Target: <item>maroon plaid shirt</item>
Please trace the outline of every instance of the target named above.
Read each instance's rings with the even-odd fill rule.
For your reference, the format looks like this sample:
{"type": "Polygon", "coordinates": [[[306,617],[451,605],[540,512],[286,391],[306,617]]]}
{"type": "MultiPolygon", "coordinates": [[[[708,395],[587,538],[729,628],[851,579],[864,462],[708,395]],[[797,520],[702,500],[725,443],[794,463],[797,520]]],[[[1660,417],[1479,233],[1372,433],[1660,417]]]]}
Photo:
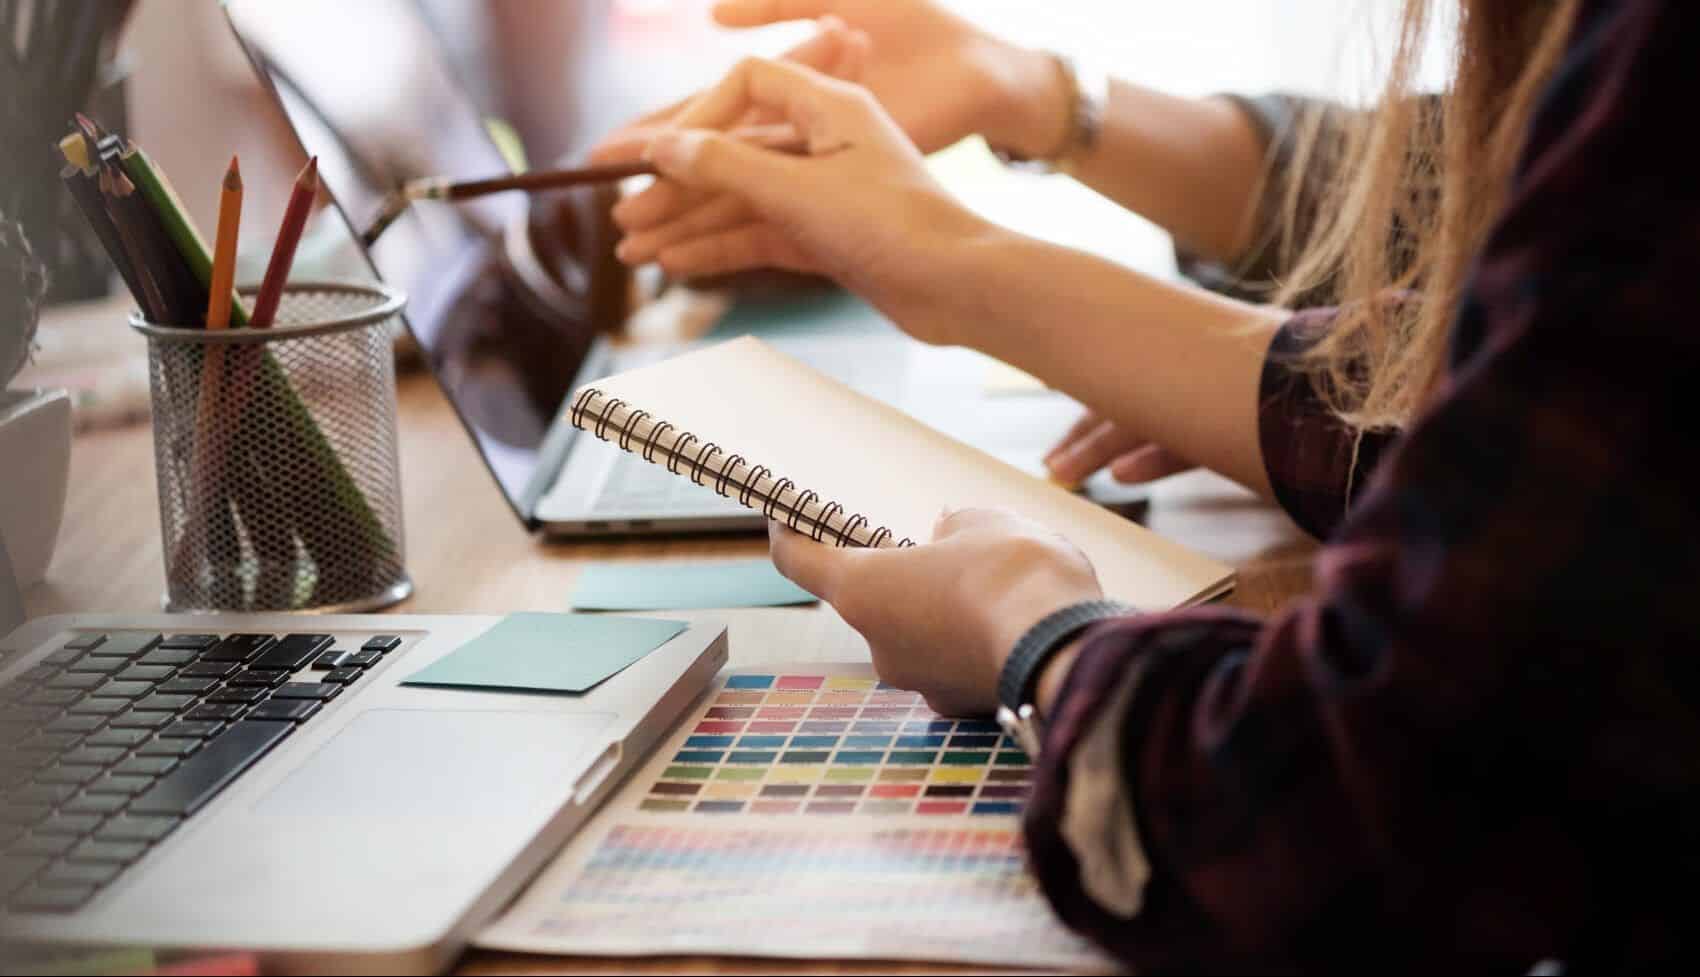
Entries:
{"type": "MultiPolygon", "coordinates": [[[[1700,480],[1690,439],[1699,430],[1700,338],[1692,291],[1700,270],[1700,166],[1686,149],[1700,54],[1700,4],[1658,0],[1595,0],[1584,4],[1566,57],[1533,124],[1505,214],[1484,249],[1457,316],[1442,395],[1399,442],[1387,445],[1348,514],[1341,486],[1343,439],[1273,357],[1265,379],[1264,447],[1278,496],[1306,526],[1327,534],[1314,595],[1272,621],[1216,607],[1106,623],[1090,634],[1053,716],[1027,828],[1035,869],[1061,917],[1140,970],[1521,971],[1550,958],[1572,969],[1674,970],[1700,955],[1691,920],[1700,886],[1700,613],[1700,480]],[[1132,809],[1145,872],[1129,873],[1137,911],[1106,901],[1102,865],[1130,863],[1124,851],[1079,831],[1082,770],[1106,727],[1119,745],[1112,780],[1132,809]]],[[[1280,341],[1302,342],[1303,322],[1280,341]]]]}

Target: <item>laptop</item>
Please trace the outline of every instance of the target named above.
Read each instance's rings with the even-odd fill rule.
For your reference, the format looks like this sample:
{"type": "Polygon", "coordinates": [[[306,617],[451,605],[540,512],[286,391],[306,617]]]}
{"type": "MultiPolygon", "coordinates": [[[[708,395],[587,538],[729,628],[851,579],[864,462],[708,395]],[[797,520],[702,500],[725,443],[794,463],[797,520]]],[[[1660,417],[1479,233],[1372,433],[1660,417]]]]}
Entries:
{"type": "MultiPolygon", "coordinates": [[[[761,529],[761,515],[574,429],[565,418],[567,394],[582,385],[683,352],[696,344],[624,345],[612,341],[608,295],[626,289],[625,271],[609,258],[615,235],[593,190],[555,197],[569,228],[540,229],[530,221],[528,198],[512,193],[456,204],[419,202],[365,253],[374,274],[408,293],[407,327],[514,510],[528,528],[556,536],[694,533],[761,529]],[[537,255],[538,235],[568,236],[581,250],[578,260],[551,271],[537,255]]],[[[510,172],[485,121],[451,70],[439,41],[414,0],[303,0],[281,5],[260,0],[228,0],[228,20],[261,78],[273,90],[304,151],[319,157],[321,179],[351,229],[363,228],[388,190],[406,179],[429,174],[471,177],[510,172]]],[[[987,389],[996,363],[967,349],[929,347],[909,339],[867,306],[839,292],[806,300],[745,301],[706,342],[756,330],[782,351],[1038,476],[1043,454],[1081,411],[1075,401],[1047,391],[1012,397],[987,389]]],[[[608,119],[607,92],[562,93],[592,103],[579,116],[608,119]]],[[[1126,492],[1110,490],[1104,501],[1125,501],[1126,492]]]]}
{"type": "Polygon", "coordinates": [[[235,948],[259,952],[268,972],[438,972],[579,826],[706,686],[727,658],[725,629],[697,624],[581,696],[409,687],[402,680],[491,627],[498,618],[470,616],[257,616],[73,615],[37,619],[0,638],[0,967],[16,966],[25,947],[235,948]]]}

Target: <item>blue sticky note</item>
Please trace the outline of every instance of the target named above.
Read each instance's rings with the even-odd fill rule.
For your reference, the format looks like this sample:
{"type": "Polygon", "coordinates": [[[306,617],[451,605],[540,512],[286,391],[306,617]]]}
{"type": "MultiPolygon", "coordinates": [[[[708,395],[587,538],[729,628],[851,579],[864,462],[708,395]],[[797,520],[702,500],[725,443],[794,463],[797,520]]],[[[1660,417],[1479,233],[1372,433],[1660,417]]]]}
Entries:
{"type": "Polygon", "coordinates": [[[780,575],[768,559],[690,563],[595,563],[585,566],[571,595],[573,609],[605,611],[691,609],[781,606],[815,602],[816,598],[780,575]]]}
{"type": "Polygon", "coordinates": [[[643,618],[539,613],[510,614],[478,637],[407,678],[402,684],[551,692],[583,693],[599,684],[687,629],[684,622],[643,618]]]}

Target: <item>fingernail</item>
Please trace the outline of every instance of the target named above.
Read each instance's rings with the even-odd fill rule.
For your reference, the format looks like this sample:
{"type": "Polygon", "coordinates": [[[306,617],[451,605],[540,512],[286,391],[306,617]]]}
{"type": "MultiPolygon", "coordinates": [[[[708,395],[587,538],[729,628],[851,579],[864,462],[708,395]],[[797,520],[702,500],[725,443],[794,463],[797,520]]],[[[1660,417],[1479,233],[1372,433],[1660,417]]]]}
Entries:
{"type": "Polygon", "coordinates": [[[690,169],[701,149],[705,137],[699,132],[687,130],[665,132],[657,135],[649,144],[645,151],[645,158],[652,162],[664,173],[671,175],[690,169]]]}

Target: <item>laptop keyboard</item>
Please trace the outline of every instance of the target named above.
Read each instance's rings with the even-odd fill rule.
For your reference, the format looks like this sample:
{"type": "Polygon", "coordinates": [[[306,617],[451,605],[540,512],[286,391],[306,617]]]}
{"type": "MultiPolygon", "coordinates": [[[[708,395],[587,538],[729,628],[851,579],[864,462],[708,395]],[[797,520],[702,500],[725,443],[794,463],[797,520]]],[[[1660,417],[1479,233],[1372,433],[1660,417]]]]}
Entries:
{"type": "Polygon", "coordinates": [[[81,634],[0,689],[0,900],[9,911],[70,912],[79,908],[275,746],[401,644],[397,635],[372,636],[358,649],[340,649],[328,634],[168,634],[123,631],[81,634]]]}

